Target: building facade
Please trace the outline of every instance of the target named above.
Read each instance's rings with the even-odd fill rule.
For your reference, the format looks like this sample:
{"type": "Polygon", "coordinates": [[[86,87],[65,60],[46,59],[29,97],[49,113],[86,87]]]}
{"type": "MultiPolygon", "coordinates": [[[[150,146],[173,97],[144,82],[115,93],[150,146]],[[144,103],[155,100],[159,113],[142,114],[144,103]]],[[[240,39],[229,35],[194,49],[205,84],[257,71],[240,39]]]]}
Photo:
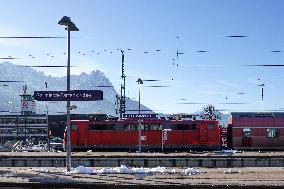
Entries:
{"type": "Polygon", "coordinates": [[[43,114],[29,115],[20,115],[13,114],[15,115],[0,115],[0,143],[3,144],[7,142],[8,141],[29,141],[34,143],[35,144],[39,142],[40,141],[47,141],[48,136],[48,132],[47,115],[43,114]]]}

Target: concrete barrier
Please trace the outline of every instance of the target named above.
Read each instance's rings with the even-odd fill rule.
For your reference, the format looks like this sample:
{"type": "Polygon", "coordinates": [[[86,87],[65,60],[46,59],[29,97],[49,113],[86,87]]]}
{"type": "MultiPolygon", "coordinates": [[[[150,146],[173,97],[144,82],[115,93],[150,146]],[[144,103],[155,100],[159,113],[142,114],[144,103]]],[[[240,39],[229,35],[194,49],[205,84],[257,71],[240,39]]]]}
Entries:
{"type": "MultiPolygon", "coordinates": [[[[216,168],[239,167],[284,167],[284,157],[175,157],[168,158],[162,157],[72,157],[72,166],[75,167],[81,166],[90,167],[118,167],[122,165],[133,167],[155,167],[159,166],[166,167],[197,167],[216,168]]],[[[12,157],[6,156],[0,158],[0,167],[65,167],[66,163],[66,157],[12,157]]]]}

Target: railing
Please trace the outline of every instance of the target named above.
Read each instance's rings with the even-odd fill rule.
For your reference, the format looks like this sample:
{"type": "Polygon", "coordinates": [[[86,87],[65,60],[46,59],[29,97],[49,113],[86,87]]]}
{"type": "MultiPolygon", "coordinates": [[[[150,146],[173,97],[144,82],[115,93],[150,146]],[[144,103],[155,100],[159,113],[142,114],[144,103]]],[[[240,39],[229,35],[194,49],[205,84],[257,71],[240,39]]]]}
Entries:
{"type": "Polygon", "coordinates": [[[20,149],[21,149],[21,145],[22,145],[21,141],[17,141],[12,147],[12,152],[14,152],[20,149]]]}

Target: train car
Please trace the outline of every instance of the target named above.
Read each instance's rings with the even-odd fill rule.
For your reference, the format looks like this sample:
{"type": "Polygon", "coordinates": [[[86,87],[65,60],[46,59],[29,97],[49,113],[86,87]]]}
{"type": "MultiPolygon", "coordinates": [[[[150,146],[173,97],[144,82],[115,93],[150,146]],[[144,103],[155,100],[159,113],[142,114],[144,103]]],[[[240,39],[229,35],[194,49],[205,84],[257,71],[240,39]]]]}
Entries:
{"type": "MultiPolygon", "coordinates": [[[[108,119],[82,120],[71,120],[71,146],[72,150],[84,150],[89,149],[101,151],[137,151],[139,143],[139,124],[141,128],[141,137],[142,151],[186,151],[196,149],[212,150],[221,148],[220,128],[217,121],[204,120],[170,119],[153,117],[149,118],[144,117],[142,118],[108,119]]],[[[64,137],[66,140],[66,132],[64,137]]]]}
{"type": "Polygon", "coordinates": [[[284,150],[284,112],[267,112],[263,113],[251,112],[232,112],[229,119],[228,128],[227,136],[228,134],[228,147],[237,149],[250,150],[284,150]]]}

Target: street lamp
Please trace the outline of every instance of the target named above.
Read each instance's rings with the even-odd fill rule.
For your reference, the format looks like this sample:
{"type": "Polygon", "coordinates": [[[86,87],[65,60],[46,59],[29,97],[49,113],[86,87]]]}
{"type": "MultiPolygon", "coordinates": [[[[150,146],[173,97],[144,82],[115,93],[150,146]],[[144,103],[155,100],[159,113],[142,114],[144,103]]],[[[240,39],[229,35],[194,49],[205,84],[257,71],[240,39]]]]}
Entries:
{"type": "MultiPolygon", "coordinates": [[[[60,25],[62,25],[66,27],[65,30],[67,30],[67,92],[71,91],[70,90],[70,32],[73,31],[79,31],[79,30],[76,26],[71,20],[70,17],[65,16],[57,23],[60,25]]],[[[67,154],[66,163],[67,171],[70,172],[71,170],[71,150],[70,131],[70,100],[67,100],[67,107],[66,105],[67,111],[67,143],[66,148],[67,154]]]]}
{"type": "Polygon", "coordinates": [[[138,83],[139,89],[139,106],[138,111],[139,109],[139,116],[140,114],[140,92],[141,84],[143,84],[143,80],[140,78],[137,79],[139,80],[135,81],[138,83]]]}
{"type": "MultiPolygon", "coordinates": [[[[261,87],[261,95],[263,101],[264,95],[264,88],[265,84],[263,83],[257,85],[261,87]]],[[[260,79],[257,80],[260,81],[260,79]]]]}
{"type": "Polygon", "coordinates": [[[139,153],[141,153],[141,125],[140,110],[141,112],[140,105],[141,107],[140,98],[140,92],[141,84],[143,84],[143,80],[140,78],[137,79],[139,80],[135,81],[138,83],[139,89],[139,109],[138,107],[139,113],[139,117],[138,124],[139,122],[138,128],[139,134],[138,138],[139,136],[138,142],[139,140],[139,153]]]}
{"type": "Polygon", "coordinates": [[[50,137],[51,133],[51,130],[49,126],[48,111],[48,106],[46,103],[46,115],[47,129],[47,133],[48,147],[48,152],[50,152],[50,139],[51,135],[50,137]]]}
{"type": "Polygon", "coordinates": [[[161,139],[161,143],[162,153],[164,149],[164,144],[167,139],[167,132],[172,130],[170,129],[164,129],[162,130],[161,139]]]}
{"type": "MultiPolygon", "coordinates": [[[[51,130],[49,126],[48,111],[48,103],[46,103],[46,115],[47,129],[47,136],[48,148],[48,152],[50,152],[50,144],[51,130]]],[[[47,82],[44,82],[45,86],[46,90],[47,88],[47,82]]]]}

